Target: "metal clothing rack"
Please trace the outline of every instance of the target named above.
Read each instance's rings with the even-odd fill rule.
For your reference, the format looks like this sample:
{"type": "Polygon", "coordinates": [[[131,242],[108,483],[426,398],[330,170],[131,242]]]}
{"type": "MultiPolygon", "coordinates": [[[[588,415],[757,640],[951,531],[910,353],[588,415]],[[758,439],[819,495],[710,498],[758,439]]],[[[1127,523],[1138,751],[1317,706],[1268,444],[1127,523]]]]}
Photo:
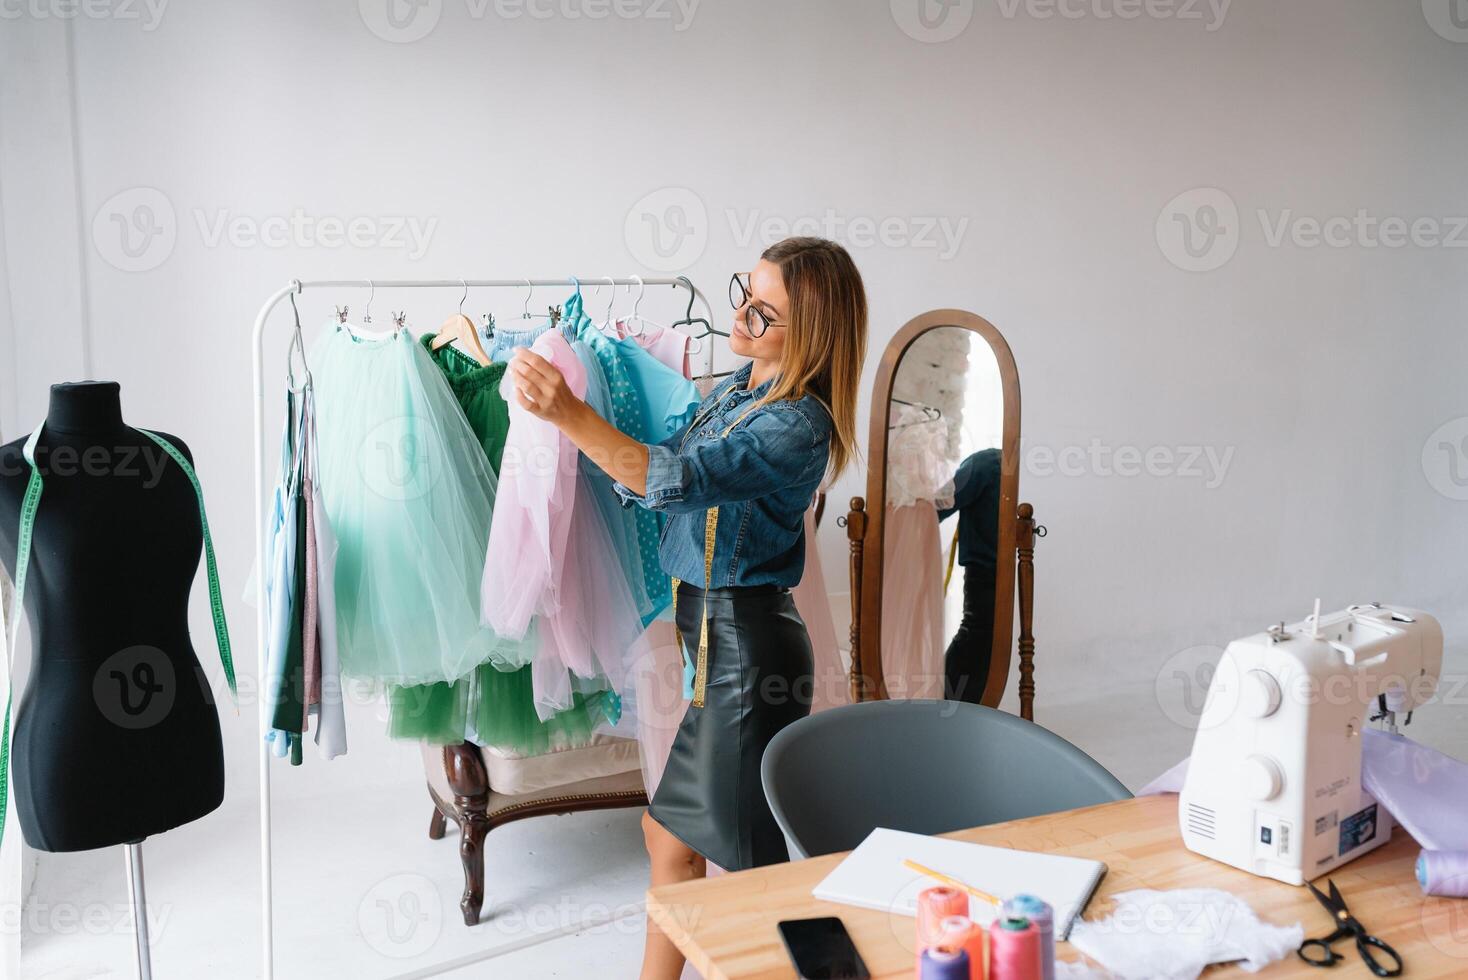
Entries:
{"type": "MultiPolygon", "coordinates": [[[[445,289],[567,287],[579,290],[584,286],[657,286],[686,287],[690,292],[689,314],[695,300],[700,301],[709,319],[713,315],[707,299],[687,277],[569,277],[564,278],[510,279],[372,280],[365,279],[293,280],[272,294],[259,309],[253,328],[253,389],[254,401],[253,434],[255,462],[255,524],[257,628],[257,680],[261,694],[259,708],[260,741],[259,746],[260,837],[261,854],[262,980],[274,980],[272,843],[270,773],[272,755],[265,739],[270,729],[270,714],[264,698],[266,661],[265,543],[267,482],[270,476],[267,464],[265,430],[265,375],[264,338],[269,317],[281,300],[301,294],[306,290],[357,288],[441,288],[445,289]]],[[[700,322],[713,334],[707,318],[700,322]]]]}

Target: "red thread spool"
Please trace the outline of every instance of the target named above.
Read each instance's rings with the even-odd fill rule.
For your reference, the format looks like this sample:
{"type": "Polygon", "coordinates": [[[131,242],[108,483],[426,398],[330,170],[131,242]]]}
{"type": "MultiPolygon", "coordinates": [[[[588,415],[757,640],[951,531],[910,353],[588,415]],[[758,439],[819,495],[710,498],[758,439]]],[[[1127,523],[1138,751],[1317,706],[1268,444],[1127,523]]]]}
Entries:
{"type": "Polygon", "coordinates": [[[1042,976],[1042,960],[1039,931],[1035,924],[1022,917],[1003,917],[994,921],[990,930],[989,980],[1039,980],[1042,976]]]}

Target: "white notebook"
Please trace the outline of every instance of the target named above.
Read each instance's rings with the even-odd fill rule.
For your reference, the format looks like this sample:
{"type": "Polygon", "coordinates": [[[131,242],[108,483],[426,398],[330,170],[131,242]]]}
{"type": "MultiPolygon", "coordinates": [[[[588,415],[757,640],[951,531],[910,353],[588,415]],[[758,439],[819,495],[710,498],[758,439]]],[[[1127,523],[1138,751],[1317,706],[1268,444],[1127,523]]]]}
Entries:
{"type": "MultiPolygon", "coordinates": [[[[912,860],[1003,899],[1023,892],[1039,897],[1053,908],[1055,940],[1065,940],[1073,921],[1084,909],[1108,869],[1103,861],[1015,850],[887,829],[877,828],[812,891],[815,898],[916,917],[917,894],[941,883],[904,866],[904,860],[912,860]]],[[[970,918],[986,927],[997,915],[997,909],[978,899],[971,900],[970,918]]]]}

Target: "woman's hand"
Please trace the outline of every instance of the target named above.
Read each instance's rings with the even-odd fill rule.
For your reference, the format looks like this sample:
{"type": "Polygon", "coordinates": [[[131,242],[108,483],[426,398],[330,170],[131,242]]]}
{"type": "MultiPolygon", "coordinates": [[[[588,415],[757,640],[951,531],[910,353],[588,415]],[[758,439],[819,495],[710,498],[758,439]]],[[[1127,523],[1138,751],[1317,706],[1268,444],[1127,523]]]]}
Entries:
{"type": "Polygon", "coordinates": [[[635,493],[645,494],[649,460],[649,448],[618,430],[569,389],[561,372],[549,361],[526,348],[516,352],[508,368],[518,404],[534,415],[553,424],[594,464],[635,493]]]}
{"type": "Polygon", "coordinates": [[[561,372],[549,361],[525,347],[516,351],[508,367],[520,406],[534,415],[560,427],[574,419],[579,411],[585,408],[585,403],[569,389],[561,372]]]}

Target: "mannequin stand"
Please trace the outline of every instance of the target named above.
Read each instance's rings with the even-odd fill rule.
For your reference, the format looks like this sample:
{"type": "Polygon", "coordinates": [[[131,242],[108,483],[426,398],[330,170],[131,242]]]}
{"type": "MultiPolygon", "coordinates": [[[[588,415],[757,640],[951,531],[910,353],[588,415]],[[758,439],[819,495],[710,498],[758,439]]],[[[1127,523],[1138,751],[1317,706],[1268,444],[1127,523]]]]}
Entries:
{"type": "Polygon", "coordinates": [[[125,844],[125,859],[130,886],[130,905],[134,922],[138,980],[152,980],[149,929],[147,916],[142,848],[142,840],[125,844]]]}

